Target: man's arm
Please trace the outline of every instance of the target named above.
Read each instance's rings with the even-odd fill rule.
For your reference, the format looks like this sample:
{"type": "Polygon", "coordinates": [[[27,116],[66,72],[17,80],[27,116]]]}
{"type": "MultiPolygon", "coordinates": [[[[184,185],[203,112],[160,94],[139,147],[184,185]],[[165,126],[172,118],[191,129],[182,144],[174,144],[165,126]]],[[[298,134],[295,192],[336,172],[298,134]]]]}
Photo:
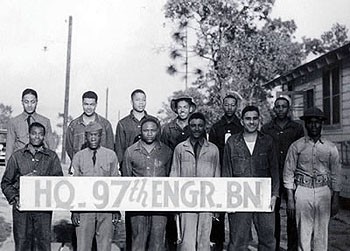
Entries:
{"type": "Polygon", "coordinates": [[[129,151],[129,149],[128,148],[125,152],[123,162],[123,164],[121,168],[122,168],[121,173],[122,171],[122,176],[130,177],[132,174],[132,164],[131,155],[129,151]]]}
{"type": "Polygon", "coordinates": [[[217,147],[215,147],[214,163],[215,169],[215,173],[214,177],[221,177],[221,171],[220,162],[220,158],[219,151],[217,147]]]}
{"type": "Polygon", "coordinates": [[[52,163],[52,165],[51,176],[63,176],[63,173],[60,161],[56,153],[55,152],[54,157],[52,163]]]}
{"type": "Polygon", "coordinates": [[[181,156],[179,145],[175,148],[173,155],[171,169],[169,176],[172,177],[181,177],[181,171],[180,173],[181,164],[181,160],[180,156],[181,156]]]}
{"type": "Polygon", "coordinates": [[[6,166],[6,168],[1,181],[1,189],[7,200],[11,205],[15,203],[19,196],[19,174],[17,171],[17,164],[16,159],[11,156],[6,166]]]}
{"type": "Polygon", "coordinates": [[[115,141],[115,151],[119,160],[123,160],[124,156],[124,153],[126,149],[126,139],[125,132],[123,126],[120,122],[118,122],[116,130],[115,141]]]}
{"type": "Polygon", "coordinates": [[[230,140],[229,139],[224,148],[223,160],[222,173],[222,177],[233,177],[232,167],[231,158],[230,154],[231,152],[230,140]]]}
{"type": "Polygon", "coordinates": [[[111,124],[107,119],[106,122],[106,129],[105,127],[106,133],[106,148],[113,150],[114,150],[114,137],[113,130],[111,124]]]}
{"type": "Polygon", "coordinates": [[[269,164],[270,165],[269,167],[271,171],[272,185],[272,196],[276,196],[276,198],[279,197],[280,184],[279,169],[279,164],[277,156],[278,156],[276,147],[272,137],[270,137],[271,139],[271,147],[269,150],[268,154],[269,164]]]}
{"type": "Polygon", "coordinates": [[[297,167],[297,165],[298,157],[296,144],[293,143],[289,148],[287,154],[283,171],[283,177],[284,187],[286,188],[287,192],[287,213],[289,216],[294,218],[295,214],[295,204],[294,191],[296,187],[294,183],[295,171],[297,167]]]}
{"type": "Polygon", "coordinates": [[[73,130],[71,122],[70,124],[67,128],[66,137],[66,143],[65,148],[66,146],[66,151],[68,155],[71,160],[73,159],[74,150],[73,149],[73,135],[74,131],[73,130]]]}
{"type": "Polygon", "coordinates": [[[339,192],[341,188],[341,167],[339,153],[336,146],[334,145],[331,150],[330,163],[331,184],[331,188],[333,192],[332,194],[331,207],[331,216],[333,216],[337,214],[339,210],[339,192]]]}
{"type": "Polygon", "coordinates": [[[53,136],[51,124],[50,120],[47,117],[46,119],[46,123],[45,127],[46,131],[45,136],[45,142],[48,148],[54,151],[55,145],[55,140],[53,136]]]}

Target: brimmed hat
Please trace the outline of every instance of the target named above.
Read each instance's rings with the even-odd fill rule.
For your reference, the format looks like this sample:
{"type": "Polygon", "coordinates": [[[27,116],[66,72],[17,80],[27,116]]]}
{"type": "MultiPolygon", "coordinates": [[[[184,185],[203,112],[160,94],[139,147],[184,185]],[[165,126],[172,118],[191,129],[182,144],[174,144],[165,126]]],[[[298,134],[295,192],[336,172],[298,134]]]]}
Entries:
{"type": "Polygon", "coordinates": [[[171,100],[171,104],[170,106],[172,111],[176,113],[177,113],[176,109],[177,105],[178,102],[181,101],[185,101],[189,103],[190,107],[192,107],[192,113],[196,108],[196,104],[195,104],[190,96],[184,95],[185,96],[181,96],[177,98],[175,98],[171,100]]]}
{"type": "Polygon", "coordinates": [[[101,130],[102,130],[102,126],[98,123],[96,122],[92,122],[88,124],[85,128],[85,132],[95,132],[101,130]]]}
{"type": "Polygon", "coordinates": [[[323,111],[316,107],[311,107],[304,111],[304,115],[299,118],[302,120],[306,120],[308,118],[313,118],[311,117],[317,118],[322,120],[326,120],[327,119],[324,114],[323,111]]]}

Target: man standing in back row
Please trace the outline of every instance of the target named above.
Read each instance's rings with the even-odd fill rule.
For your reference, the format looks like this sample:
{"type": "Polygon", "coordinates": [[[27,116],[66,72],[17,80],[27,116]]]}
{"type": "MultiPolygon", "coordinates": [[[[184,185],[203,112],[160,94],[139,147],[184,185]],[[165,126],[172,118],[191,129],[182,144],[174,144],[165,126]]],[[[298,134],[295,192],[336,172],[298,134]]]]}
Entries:
{"type": "MultiPolygon", "coordinates": [[[[277,199],[275,209],[275,221],[276,251],[280,249],[281,220],[280,215],[280,211],[281,201],[282,197],[286,199],[286,194],[285,190],[283,186],[283,172],[284,164],[287,152],[290,145],[295,141],[304,136],[304,134],[302,125],[296,122],[292,121],[288,115],[290,110],[290,104],[288,99],[284,97],[280,97],[275,100],[273,111],[274,110],[276,117],[269,123],[263,125],[261,131],[266,134],[270,135],[274,140],[277,150],[277,157],[279,162],[280,184],[280,189],[279,193],[280,197],[277,199]]],[[[296,223],[295,218],[291,218],[290,215],[287,215],[287,243],[288,251],[297,251],[297,236],[296,223]]]]}
{"type": "MultiPolygon", "coordinates": [[[[224,97],[223,101],[223,105],[224,115],[220,120],[213,125],[209,133],[209,141],[213,143],[218,147],[220,156],[220,163],[222,168],[224,148],[226,142],[230,136],[239,133],[243,131],[243,127],[240,122],[235,113],[237,109],[238,101],[236,97],[231,94],[229,94],[224,97]]],[[[213,223],[211,234],[211,239],[215,244],[214,251],[219,251],[223,250],[223,246],[225,239],[225,213],[219,213],[218,222],[216,219],[213,223]]]]}
{"type": "Polygon", "coordinates": [[[9,121],[7,130],[6,151],[6,163],[14,151],[26,147],[24,146],[29,143],[29,131],[28,129],[31,123],[38,122],[44,126],[46,134],[45,133],[44,144],[46,148],[53,149],[54,145],[54,141],[52,133],[51,124],[49,119],[37,113],[36,111],[38,100],[38,95],[36,91],[28,88],[22,92],[22,100],[23,112],[9,121]]]}

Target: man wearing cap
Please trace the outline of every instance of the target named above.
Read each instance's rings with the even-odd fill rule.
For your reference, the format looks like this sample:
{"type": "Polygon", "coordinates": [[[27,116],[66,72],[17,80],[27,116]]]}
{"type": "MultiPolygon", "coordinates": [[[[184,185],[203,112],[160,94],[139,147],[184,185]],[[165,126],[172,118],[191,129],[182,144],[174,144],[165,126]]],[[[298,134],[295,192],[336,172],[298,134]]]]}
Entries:
{"type": "Polygon", "coordinates": [[[175,98],[171,100],[171,107],[170,105],[172,111],[177,114],[176,118],[164,126],[162,130],[161,141],[168,145],[173,151],[177,144],[186,140],[190,136],[190,131],[188,125],[188,121],[189,115],[195,111],[196,106],[191,97],[187,96],[180,96],[182,97],[175,98]]]}
{"type": "MultiPolygon", "coordinates": [[[[172,156],[172,150],[163,143],[158,140],[158,136],[160,129],[159,121],[151,117],[144,119],[141,123],[141,139],[128,148],[127,149],[124,156],[123,167],[125,176],[134,177],[168,177],[170,171],[172,156]]],[[[132,236],[131,245],[131,250],[136,251],[148,250],[157,251],[161,251],[165,250],[166,236],[167,213],[157,212],[129,212],[131,224],[131,232],[132,236]]]]}
{"type": "Polygon", "coordinates": [[[328,240],[328,226],[331,216],[337,214],[339,207],[339,194],[341,182],[340,175],[341,170],[338,151],[335,144],[324,138],[321,134],[323,121],[327,119],[321,110],[315,107],[306,110],[301,118],[305,123],[307,135],[291,144],[287,154],[283,176],[284,185],[287,190],[288,199],[287,204],[287,213],[295,216],[297,224],[298,238],[298,250],[311,250],[311,248],[318,251],[327,250],[328,240]]]}
{"type": "MultiPolygon", "coordinates": [[[[279,164],[280,182],[280,197],[276,200],[275,213],[276,218],[275,221],[276,251],[280,250],[280,235],[281,231],[280,216],[280,209],[281,201],[282,197],[286,198],[286,193],[283,186],[283,172],[284,164],[287,152],[290,145],[295,141],[304,136],[303,128],[301,124],[291,120],[291,119],[288,115],[290,108],[290,104],[289,100],[285,97],[278,97],[275,101],[273,110],[276,116],[272,121],[262,126],[261,132],[269,135],[273,138],[276,145],[278,157],[279,164]]],[[[295,218],[291,218],[289,214],[287,214],[287,238],[288,242],[287,246],[289,251],[297,251],[297,234],[295,218]]]]}
{"type": "MultiPolygon", "coordinates": [[[[170,175],[170,177],[220,177],[220,166],[219,153],[218,149],[214,144],[207,141],[205,133],[206,123],[206,119],[202,113],[198,112],[191,114],[188,121],[190,130],[190,137],[185,141],[180,143],[175,147],[170,175]]],[[[210,251],[210,234],[211,230],[213,213],[209,212],[182,212],[180,216],[181,241],[178,245],[177,250],[182,251],[193,250],[210,251]]]]}
{"type": "Polygon", "coordinates": [[[109,149],[114,150],[114,139],[113,130],[110,122],[95,112],[97,105],[98,97],[96,93],[92,91],[86,91],[82,96],[82,101],[83,113],[78,117],[72,121],[69,125],[67,129],[66,140],[66,149],[67,153],[72,161],[74,155],[83,148],[85,148],[87,144],[85,134],[85,129],[88,124],[94,122],[100,124],[102,128],[101,145],[109,149]]]}
{"type": "MultiPolygon", "coordinates": [[[[101,146],[101,140],[103,128],[99,123],[91,122],[85,128],[85,135],[88,147],[76,153],[73,158],[72,165],[75,171],[73,176],[86,176],[111,177],[118,176],[118,160],[114,151],[105,147],[101,146]]],[[[97,250],[111,250],[112,237],[113,233],[113,223],[116,224],[120,219],[120,214],[118,211],[114,212],[82,212],[72,212],[72,223],[76,226],[77,244],[77,250],[82,251],[91,250],[94,235],[96,238],[97,250]]]]}
{"type": "MultiPolygon", "coordinates": [[[[233,94],[229,94],[224,97],[223,102],[223,108],[224,114],[221,119],[212,126],[209,135],[209,141],[213,143],[218,147],[220,155],[220,163],[222,168],[222,159],[224,151],[224,147],[227,140],[231,135],[239,133],[243,131],[243,127],[240,122],[235,113],[237,109],[237,98],[233,94]]],[[[223,246],[225,239],[225,213],[220,213],[219,216],[218,221],[213,221],[213,225],[211,235],[211,239],[215,244],[214,250],[220,251],[223,250],[223,246]]]]}
{"type": "Polygon", "coordinates": [[[240,212],[228,214],[230,233],[230,237],[228,251],[244,250],[248,250],[251,226],[253,222],[258,236],[258,250],[265,251],[274,251],[276,245],[274,233],[275,223],[274,209],[276,200],[279,195],[279,172],[275,146],[272,137],[258,131],[260,120],[260,113],[258,107],[254,106],[246,106],[242,111],[242,115],[241,122],[244,128],[243,132],[231,136],[228,140],[225,146],[224,152],[222,174],[223,177],[262,177],[271,178],[271,205],[270,203],[271,212],[240,212]]]}
{"type": "Polygon", "coordinates": [[[31,123],[38,122],[44,126],[46,132],[44,140],[44,144],[48,149],[53,149],[55,144],[54,139],[52,133],[51,124],[49,119],[37,113],[36,110],[38,102],[38,95],[36,91],[32,89],[28,88],[22,92],[22,100],[23,112],[17,116],[11,119],[8,123],[7,131],[6,148],[6,162],[15,151],[24,147],[29,143],[29,131],[28,129],[31,123]]]}
{"type": "Polygon", "coordinates": [[[13,221],[13,234],[15,242],[15,250],[20,251],[37,250],[44,251],[51,250],[51,229],[52,211],[20,211],[19,188],[20,177],[25,176],[63,176],[60,160],[55,152],[49,149],[44,146],[44,140],[46,132],[45,126],[37,122],[32,122],[29,127],[29,143],[23,148],[13,153],[8,162],[1,183],[1,189],[7,200],[12,207],[13,221]]]}

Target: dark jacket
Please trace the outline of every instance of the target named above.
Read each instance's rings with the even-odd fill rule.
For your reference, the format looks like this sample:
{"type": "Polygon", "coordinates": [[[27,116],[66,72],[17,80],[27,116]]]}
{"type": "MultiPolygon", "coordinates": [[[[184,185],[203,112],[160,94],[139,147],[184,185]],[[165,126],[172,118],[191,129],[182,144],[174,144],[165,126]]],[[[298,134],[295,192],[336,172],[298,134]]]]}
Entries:
{"type": "Polygon", "coordinates": [[[2,178],[1,184],[1,188],[3,193],[10,204],[19,196],[19,180],[20,176],[63,176],[63,174],[59,158],[55,152],[46,148],[38,151],[33,155],[29,148],[29,145],[28,145],[12,154],[7,164],[6,169],[2,178]]]}
{"type": "Polygon", "coordinates": [[[232,122],[228,122],[225,116],[223,116],[220,120],[213,125],[209,133],[209,141],[213,143],[218,147],[220,156],[220,162],[222,166],[222,160],[224,151],[225,141],[225,135],[226,133],[230,133],[232,135],[239,133],[243,131],[243,128],[238,117],[234,116],[232,122]]]}
{"type": "Polygon", "coordinates": [[[162,128],[161,139],[161,141],[173,150],[174,150],[177,145],[181,142],[185,141],[190,135],[190,131],[188,125],[183,128],[182,128],[176,123],[176,119],[174,119],[167,124],[162,128]]]}
{"type": "Polygon", "coordinates": [[[279,171],[275,145],[271,136],[258,132],[258,136],[255,145],[253,153],[251,155],[243,137],[243,133],[241,133],[231,136],[228,140],[224,150],[222,173],[222,177],[271,177],[272,181],[272,195],[279,196],[279,171]]]}

